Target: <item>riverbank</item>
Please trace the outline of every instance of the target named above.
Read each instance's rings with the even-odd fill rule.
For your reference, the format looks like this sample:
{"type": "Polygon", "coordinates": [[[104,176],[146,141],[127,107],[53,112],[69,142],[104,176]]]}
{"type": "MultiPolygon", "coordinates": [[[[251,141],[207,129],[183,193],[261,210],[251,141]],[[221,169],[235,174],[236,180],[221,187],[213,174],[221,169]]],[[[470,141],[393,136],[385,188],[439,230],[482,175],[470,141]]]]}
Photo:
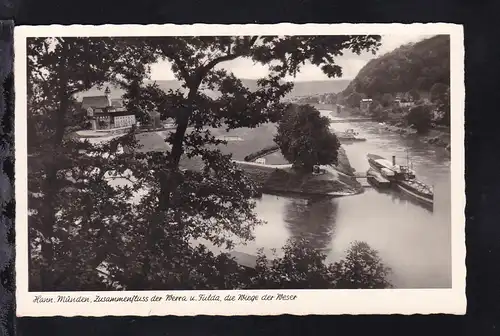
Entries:
{"type": "Polygon", "coordinates": [[[291,164],[283,165],[268,165],[242,161],[234,161],[245,173],[248,176],[259,185],[263,193],[270,193],[312,195],[337,196],[346,196],[358,194],[363,191],[360,183],[353,177],[340,172],[331,166],[320,166],[321,170],[321,174],[313,174],[309,172],[303,172],[293,169],[291,164]]]}
{"type": "MultiPolygon", "coordinates": [[[[449,129],[441,128],[432,128],[425,134],[417,134],[416,130],[406,125],[402,117],[391,114],[386,120],[380,120],[381,127],[382,127],[386,130],[405,136],[417,136],[424,142],[444,149],[448,152],[451,152],[451,138],[449,129]]],[[[332,111],[332,116],[339,117],[366,116],[357,109],[351,108],[343,105],[339,114],[337,110],[337,105],[327,104],[314,104],[315,107],[319,109],[324,109],[332,111]]]]}
{"type": "Polygon", "coordinates": [[[436,129],[431,129],[425,134],[418,135],[415,129],[405,126],[404,126],[397,122],[390,123],[386,121],[382,123],[382,127],[387,130],[398,133],[404,136],[418,136],[423,142],[443,148],[450,153],[451,150],[451,138],[450,133],[436,129]]]}
{"type": "Polygon", "coordinates": [[[350,163],[347,155],[342,145],[338,150],[337,165],[322,166],[324,174],[320,175],[314,175],[310,173],[303,173],[295,171],[282,155],[278,145],[274,144],[257,151],[250,153],[244,158],[244,162],[239,163],[240,167],[250,175],[262,188],[263,192],[271,192],[309,194],[316,194],[336,196],[353,195],[363,191],[361,184],[355,179],[354,174],[355,170],[350,163]],[[266,161],[271,161],[275,164],[258,164],[254,162],[261,157],[266,161]],[[272,168],[279,170],[279,172],[273,172],[272,168]]]}

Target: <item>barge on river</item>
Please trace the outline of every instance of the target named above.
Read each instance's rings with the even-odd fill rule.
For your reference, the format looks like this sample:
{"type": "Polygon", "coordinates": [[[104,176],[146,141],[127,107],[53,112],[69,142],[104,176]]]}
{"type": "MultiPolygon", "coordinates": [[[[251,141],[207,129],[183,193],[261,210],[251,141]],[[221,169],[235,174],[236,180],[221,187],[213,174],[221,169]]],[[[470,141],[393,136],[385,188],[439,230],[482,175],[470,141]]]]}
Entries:
{"type": "Polygon", "coordinates": [[[366,141],[366,138],[359,137],[359,133],[357,132],[353,129],[347,129],[346,131],[342,133],[337,136],[340,141],[353,142],[357,142],[366,141]]]}
{"type": "Polygon", "coordinates": [[[433,200],[434,196],[432,187],[429,186],[417,179],[414,171],[407,166],[399,165],[396,164],[394,155],[391,162],[378,155],[372,154],[367,154],[368,160],[371,167],[379,172],[384,177],[390,181],[392,185],[396,186],[399,189],[407,194],[412,196],[428,204],[433,204],[433,200]]]}

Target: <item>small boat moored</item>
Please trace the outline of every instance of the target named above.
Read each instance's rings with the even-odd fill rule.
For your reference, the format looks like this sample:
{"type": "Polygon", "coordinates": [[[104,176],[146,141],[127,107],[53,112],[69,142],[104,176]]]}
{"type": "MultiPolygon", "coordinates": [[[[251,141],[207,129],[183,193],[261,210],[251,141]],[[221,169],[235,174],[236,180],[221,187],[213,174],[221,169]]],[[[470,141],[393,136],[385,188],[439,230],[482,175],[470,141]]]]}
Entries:
{"type": "Polygon", "coordinates": [[[357,136],[360,134],[353,129],[348,129],[336,137],[341,141],[366,141],[366,138],[362,138],[357,136]]]}

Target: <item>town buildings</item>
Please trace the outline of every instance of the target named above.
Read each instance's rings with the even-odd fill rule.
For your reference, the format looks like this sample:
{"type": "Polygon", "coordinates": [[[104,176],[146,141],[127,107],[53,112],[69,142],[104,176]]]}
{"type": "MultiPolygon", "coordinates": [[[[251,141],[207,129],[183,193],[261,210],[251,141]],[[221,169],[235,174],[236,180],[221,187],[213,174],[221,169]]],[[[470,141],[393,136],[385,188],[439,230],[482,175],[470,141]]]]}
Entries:
{"type": "Polygon", "coordinates": [[[104,95],[83,97],[81,106],[86,112],[88,117],[90,117],[93,130],[100,129],[109,129],[114,128],[129,127],[136,124],[136,118],[134,114],[129,112],[123,105],[121,99],[111,99],[109,87],[106,88],[104,95]]]}

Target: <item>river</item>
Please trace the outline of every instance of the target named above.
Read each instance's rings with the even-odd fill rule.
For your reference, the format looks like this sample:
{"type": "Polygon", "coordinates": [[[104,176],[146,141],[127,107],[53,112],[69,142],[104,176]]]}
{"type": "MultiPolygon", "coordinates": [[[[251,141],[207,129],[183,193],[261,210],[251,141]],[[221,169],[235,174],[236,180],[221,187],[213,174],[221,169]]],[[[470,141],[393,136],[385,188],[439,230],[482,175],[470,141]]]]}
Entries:
{"type": "MultiPolygon", "coordinates": [[[[444,149],[427,144],[415,137],[405,137],[385,129],[376,122],[366,122],[334,123],[330,124],[335,132],[341,132],[349,128],[353,128],[368,141],[343,145],[352,167],[360,172],[366,172],[369,166],[366,156],[369,153],[378,154],[389,159],[394,154],[400,163],[405,163],[408,155],[419,178],[434,187],[434,210],[429,210],[405,195],[393,191],[381,192],[367,186],[362,194],[337,198],[318,197],[309,199],[303,198],[265,195],[257,201],[256,214],[267,223],[257,227],[254,231],[255,240],[244,245],[239,243],[234,250],[254,255],[261,247],[270,257],[274,248],[278,250],[290,239],[301,237],[307,238],[312,247],[323,250],[328,256],[328,261],[332,262],[342,258],[353,241],[364,241],[377,250],[384,263],[392,269],[391,281],[396,288],[451,288],[451,225],[450,160],[449,155],[444,149]]],[[[323,115],[330,116],[330,110],[320,110],[323,115]]],[[[234,142],[233,146],[245,145],[245,142],[234,142]]],[[[100,142],[105,139],[90,139],[94,142],[100,142]]],[[[272,140],[264,139],[266,144],[272,140]]],[[[159,136],[160,142],[164,145],[163,140],[159,136]]],[[[249,151],[245,147],[244,154],[249,151]]]]}
{"type": "MultiPolygon", "coordinates": [[[[257,203],[257,214],[267,223],[254,230],[255,240],[245,245],[236,246],[238,251],[254,254],[258,247],[269,253],[273,248],[280,249],[289,238],[306,237],[312,246],[327,253],[329,261],[336,261],[343,257],[346,249],[355,241],[364,241],[377,250],[384,263],[392,269],[391,281],[396,288],[451,288],[451,219],[450,164],[449,154],[443,149],[424,143],[416,137],[405,137],[384,129],[376,122],[358,122],[356,123],[333,123],[332,128],[336,131],[341,132],[348,128],[353,128],[368,141],[343,145],[352,165],[357,171],[364,172],[369,168],[366,156],[369,153],[378,154],[389,159],[395,154],[399,163],[406,163],[408,155],[419,178],[434,187],[435,198],[433,210],[429,210],[405,195],[393,191],[381,192],[367,186],[363,194],[338,198],[319,198],[309,199],[264,195],[257,203]]],[[[331,111],[321,110],[322,115],[329,115],[331,111]]]]}

